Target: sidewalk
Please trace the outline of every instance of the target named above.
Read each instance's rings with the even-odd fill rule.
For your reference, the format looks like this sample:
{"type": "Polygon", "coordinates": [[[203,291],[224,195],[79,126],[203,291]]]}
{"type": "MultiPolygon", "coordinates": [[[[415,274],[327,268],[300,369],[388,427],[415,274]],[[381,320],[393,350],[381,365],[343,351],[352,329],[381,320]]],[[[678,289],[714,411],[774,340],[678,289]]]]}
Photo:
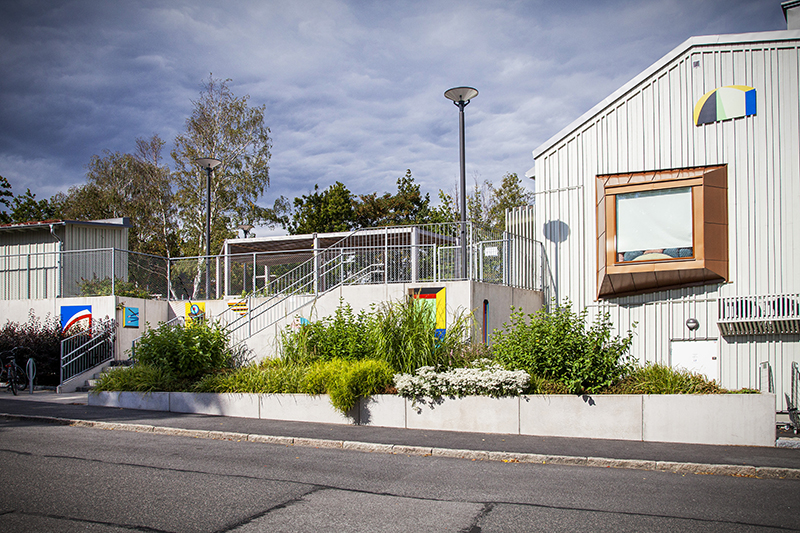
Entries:
{"type": "MultiPolygon", "coordinates": [[[[289,445],[340,448],[383,453],[395,453],[570,465],[608,467],[762,477],[800,479],[800,448],[772,447],[720,446],[595,439],[587,439],[400,429],[365,426],[322,424],[211,416],[87,406],[87,393],[57,394],[47,391],[37,391],[32,395],[26,391],[15,396],[0,390],[0,418],[33,420],[132,431],[148,431],[165,434],[264,442],[289,445]]],[[[788,443],[800,442],[790,439],[780,439],[788,443]]]]}

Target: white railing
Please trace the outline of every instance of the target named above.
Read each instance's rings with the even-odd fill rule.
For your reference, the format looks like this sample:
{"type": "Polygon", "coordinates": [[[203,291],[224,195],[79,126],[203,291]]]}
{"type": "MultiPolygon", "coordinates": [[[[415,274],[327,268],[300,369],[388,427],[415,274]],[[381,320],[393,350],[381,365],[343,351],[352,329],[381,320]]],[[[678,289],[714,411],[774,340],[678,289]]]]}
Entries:
{"type": "Polygon", "coordinates": [[[719,329],[723,335],[783,334],[795,334],[800,333],[800,294],[784,294],[782,295],[764,295],[725,297],[719,299],[718,322],[719,329]]]}
{"type": "Polygon", "coordinates": [[[89,329],[79,332],[61,341],[60,385],[62,385],[78,375],[88,370],[114,358],[115,351],[116,325],[113,319],[93,321],[89,329]]]}

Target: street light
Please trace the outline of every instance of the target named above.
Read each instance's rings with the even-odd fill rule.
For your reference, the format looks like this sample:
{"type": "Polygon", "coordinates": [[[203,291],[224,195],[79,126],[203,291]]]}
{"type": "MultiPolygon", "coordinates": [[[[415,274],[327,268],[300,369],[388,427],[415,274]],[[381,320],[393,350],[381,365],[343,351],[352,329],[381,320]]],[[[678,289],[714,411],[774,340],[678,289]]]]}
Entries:
{"type": "Polygon", "coordinates": [[[211,181],[213,173],[213,169],[220,165],[222,162],[214,158],[199,158],[195,160],[200,166],[206,170],[207,174],[206,189],[207,187],[206,208],[206,299],[210,299],[210,284],[211,270],[210,266],[211,246],[211,181]]]}
{"type": "Polygon", "coordinates": [[[237,229],[243,230],[243,238],[248,238],[250,235],[250,231],[254,228],[252,225],[248,224],[242,224],[237,227],[237,229]]]}
{"type": "Polygon", "coordinates": [[[466,181],[465,162],[464,109],[471,99],[475,97],[479,94],[476,89],[469,87],[458,87],[447,90],[443,95],[453,102],[459,108],[459,134],[460,156],[460,181],[461,189],[460,193],[461,237],[461,254],[462,258],[461,271],[461,279],[467,279],[468,262],[467,258],[466,235],[466,181]]]}

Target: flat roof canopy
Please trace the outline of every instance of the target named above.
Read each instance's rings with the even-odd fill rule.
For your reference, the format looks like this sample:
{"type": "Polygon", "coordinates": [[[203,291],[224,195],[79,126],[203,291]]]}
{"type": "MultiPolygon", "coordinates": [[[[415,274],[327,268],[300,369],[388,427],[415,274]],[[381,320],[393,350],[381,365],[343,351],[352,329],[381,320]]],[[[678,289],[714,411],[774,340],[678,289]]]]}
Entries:
{"type": "MultiPolygon", "coordinates": [[[[226,251],[232,262],[253,264],[252,254],[256,254],[256,264],[260,266],[269,266],[304,261],[313,258],[315,234],[226,239],[223,248],[223,255],[226,251]]],[[[323,250],[340,243],[342,248],[364,248],[390,246],[409,246],[412,242],[412,235],[416,230],[419,244],[429,244],[451,245],[455,243],[456,237],[440,234],[414,226],[366,229],[350,232],[316,233],[317,250],[323,250]]]]}

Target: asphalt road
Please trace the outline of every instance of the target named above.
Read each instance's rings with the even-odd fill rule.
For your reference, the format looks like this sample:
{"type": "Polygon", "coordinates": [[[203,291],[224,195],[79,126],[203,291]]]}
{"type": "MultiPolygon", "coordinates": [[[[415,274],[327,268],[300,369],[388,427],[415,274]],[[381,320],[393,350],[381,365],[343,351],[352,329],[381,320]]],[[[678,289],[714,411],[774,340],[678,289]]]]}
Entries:
{"type": "Polygon", "coordinates": [[[426,532],[649,531],[658,532],[693,531],[800,531],[800,481],[760,479],[629,470],[475,461],[434,457],[392,455],[202,439],[0,420],[0,531],[157,531],[426,532]]]}

